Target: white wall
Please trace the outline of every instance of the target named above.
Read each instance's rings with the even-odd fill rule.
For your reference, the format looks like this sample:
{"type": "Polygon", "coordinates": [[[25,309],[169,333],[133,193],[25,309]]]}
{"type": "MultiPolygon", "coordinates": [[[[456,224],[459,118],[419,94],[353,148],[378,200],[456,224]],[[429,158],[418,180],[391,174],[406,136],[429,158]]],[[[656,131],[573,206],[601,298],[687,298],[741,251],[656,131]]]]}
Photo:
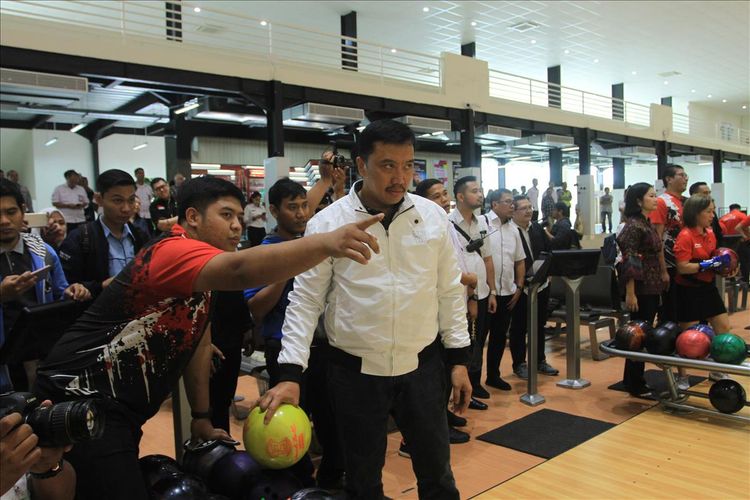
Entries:
{"type": "Polygon", "coordinates": [[[733,203],[739,203],[744,208],[750,206],[750,169],[746,167],[741,169],[724,167],[722,173],[722,178],[724,186],[724,199],[727,206],[733,203]]]}
{"type": "Polygon", "coordinates": [[[76,134],[65,131],[32,130],[35,189],[32,193],[35,209],[39,210],[51,206],[51,196],[55,187],[65,182],[63,173],[72,168],[89,179],[90,187],[94,184],[92,149],[88,140],[76,134]],[[57,137],[59,141],[49,146],[44,145],[52,137],[57,137]]]}
{"type": "Polygon", "coordinates": [[[20,183],[28,188],[32,194],[34,193],[35,181],[33,162],[33,158],[32,135],[30,130],[16,129],[0,129],[0,167],[6,174],[10,170],[15,170],[19,173],[20,183]]]}
{"type": "Polygon", "coordinates": [[[148,137],[119,134],[113,134],[102,139],[99,143],[99,168],[102,172],[109,169],[120,169],[134,175],[134,169],[138,167],[144,168],[145,174],[147,178],[161,177],[166,178],[166,157],[163,137],[148,137]],[[135,151],[132,149],[135,145],[142,144],[144,141],[148,143],[147,147],[135,151]]]}

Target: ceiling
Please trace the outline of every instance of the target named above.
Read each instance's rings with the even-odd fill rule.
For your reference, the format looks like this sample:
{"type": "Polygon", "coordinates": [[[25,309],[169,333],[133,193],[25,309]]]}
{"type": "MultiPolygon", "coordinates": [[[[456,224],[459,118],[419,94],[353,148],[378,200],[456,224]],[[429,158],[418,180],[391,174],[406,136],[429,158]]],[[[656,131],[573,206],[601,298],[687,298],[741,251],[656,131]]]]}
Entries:
{"type": "Polygon", "coordinates": [[[340,34],[340,15],[356,10],[358,39],[435,55],[443,51],[458,52],[461,44],[476,41],[477,57],[489,62],[489,68],[546,81],[546,67],[560,65],[563,86],[609,95],[612,83],[624,83],[626,100],[646,104],[660,101],[661,97],[672,96],[675,110],[687,114],[688,102],[695,102],[738,115],[750,113],[741,106],[750,104],[750,1],[641,1],[637,2],[615,1],[330,1],[185,1],[184,16],[201,16],[188,7],[199,6],[205,11],[213,9],[266,19],[270,22],[304,26],[309,29],[332,34],[340,34]],[[535,22],[539,26],[521,33],[509,27],[522,22],[535,22]]]}

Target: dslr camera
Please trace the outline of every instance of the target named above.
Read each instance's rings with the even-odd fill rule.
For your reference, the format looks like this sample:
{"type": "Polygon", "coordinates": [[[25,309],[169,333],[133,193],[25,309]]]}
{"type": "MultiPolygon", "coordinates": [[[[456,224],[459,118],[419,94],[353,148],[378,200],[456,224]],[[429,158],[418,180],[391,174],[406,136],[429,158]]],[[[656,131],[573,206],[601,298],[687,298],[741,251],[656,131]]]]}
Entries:
{"type": "Polygon", "coordinates": [[[38,446],[45,447],[63,447],[83,441],[99,438],[103,434],[105,415],[99,400],[89,399],[63,402],[46,407],[41,407],[41,402],[33,393],[23,392],[8,392],[0,395],[0,419],[12,413],[20,413],[25,423],[29,424],[39,439],[38,446]]]}
{"type": "Polygon", "coordinates": [[[351,166],[351,162],[348,161],[343,155],[338,152],[336,140],[330,142],[332,149],[332,156],[329,162],[334,168],[345,168],[351,166]]]}

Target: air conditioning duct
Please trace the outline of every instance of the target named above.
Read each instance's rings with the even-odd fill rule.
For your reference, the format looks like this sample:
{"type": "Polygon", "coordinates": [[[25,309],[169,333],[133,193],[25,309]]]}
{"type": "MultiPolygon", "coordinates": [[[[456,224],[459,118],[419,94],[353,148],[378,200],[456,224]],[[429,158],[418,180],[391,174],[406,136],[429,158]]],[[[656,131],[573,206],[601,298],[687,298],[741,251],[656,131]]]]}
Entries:
{"type": "Polygon", "coordinates": [[[450,120],[437,119],[406,115],[401,117],[395,118],[394,120],[405,124],[409,126],[415,134],[430,134],[442,132],[450,132],[452,127],[450,120]]]}
{"type": "Polygon", "coordinates": [[[677,160],[678,162],[694,164],[713,164],[713,157],[708,155],[686,155],[681,157],[677,160]]]}
{"type": "Polygon", "coordinates": [[[522,135],[521,131],[504,127],[492,125],[483,125],[476,128],[475,135],[478,137],[489,140],[506,142],[520,139],[522,135]]]}
{"type": "Polygon", "coordinates": [[[364,110],[360,109],[314,103],[304,103],[284,110],[282,114],[284,125],[293,127],[310,128],[322,130],[332,130],[347,125],[363,121],[365,118],[364,110]]]}
{"type": "Polygon", "coordinates": [[[0,68],[0,84],[5,89],[9,87],[18,87],[28,89],[34,89],[44,91],[52,91],[77,94],[88,93],[88,78],[80,77],[18,70],[6,68],[0,68]]]}
{"type": "Polygon", "coordinates": [[[529,150],[546,151],[550,149],[562,148],[569,147],[574,145],[574,139],[571,137],[552,134],[544,134],[531,136],[507,142],[514,148],[529,150]]]}
{"type": "Polygon", "coordinates": [[[656,158],[656,153],[655,148],[639,146],[631,146],[627,147],[623,147],[610,149],[606,150],[606,156],[612,158],[634,158],[650,160],[656,158]]]}

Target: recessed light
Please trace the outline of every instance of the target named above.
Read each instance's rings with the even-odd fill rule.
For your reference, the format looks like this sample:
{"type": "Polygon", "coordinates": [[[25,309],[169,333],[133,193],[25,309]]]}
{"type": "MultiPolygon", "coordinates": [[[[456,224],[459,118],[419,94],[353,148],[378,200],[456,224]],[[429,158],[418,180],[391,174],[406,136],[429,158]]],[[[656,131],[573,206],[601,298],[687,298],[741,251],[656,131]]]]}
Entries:
{"type": "Polygon", "coordinates": [[[396,53],[397,51],[397,49],[393,48],[391,49],[390,50],[391,53],[396,53]]]}
{"type": "Polygon", "coordinates": [[[197,13],[201,12],[201,8],[199,7],[194,7],[193,11],[197,13]]]}
{"type": "Polygon", "coordinates": [[[691,89],[691,93],[696,93],[696,90],[695,89],[691,89]]]}
{"type": "Polygon", "coordinates": [[[564,52],[565,54],[569,54],[571,52],[567,49],[565,49],[564,52]]]}
{"type": "Polygon", "coordinates": [[[597,59],[596,57],[593,61],[593,63],[598,63],[599,61],[598,57],[597,59]]]}
{"type": "Polygon", "coordinates": [[[664,85],[668,85],[669,83],[666,79],[663,83],[664,85]]]}
{"type": "Polygon", "coordinates": [[[637,75],[637,71],[633,70],[635,71],[631,71],[632,76],[633,75],[637,75]]]}
{"type": "Polygon", "coordinates": [[[743,105],[742,108],[743,110],[747,109],[747,105],[743,105]]]}
{"type": "Polygon", "coordinates": [[[477,26],[477,22],[475,21],[473,21],[470,23],[472,27],[473,27],[477,26]]]}
{"type": "Polygon", "coordinates": [[[722,103],[726,103],[727,101],[727,99],[722,99],[722,103]]]}
{"type": "Polygon", "coordinates": [[[268,22],[264,20],[260,22],[261,26],[267,26],[268,22]]]}
{"type": "Polygon", "coordinates": [[[536,40],[534,39],[533,39],[529,42],[532,44],[536,44],[536,40]]]}
{"type": "Polygon", "coordinates": [[[430,8],[429,10],[429,7],[423,7],[422,11],[426,13],[429,12],[430,8]]]}
{"type": "Polygon", "coordinates": [[[712,98],[712,94],[709,94],[708,93],[707,98],[712,98]]]}

